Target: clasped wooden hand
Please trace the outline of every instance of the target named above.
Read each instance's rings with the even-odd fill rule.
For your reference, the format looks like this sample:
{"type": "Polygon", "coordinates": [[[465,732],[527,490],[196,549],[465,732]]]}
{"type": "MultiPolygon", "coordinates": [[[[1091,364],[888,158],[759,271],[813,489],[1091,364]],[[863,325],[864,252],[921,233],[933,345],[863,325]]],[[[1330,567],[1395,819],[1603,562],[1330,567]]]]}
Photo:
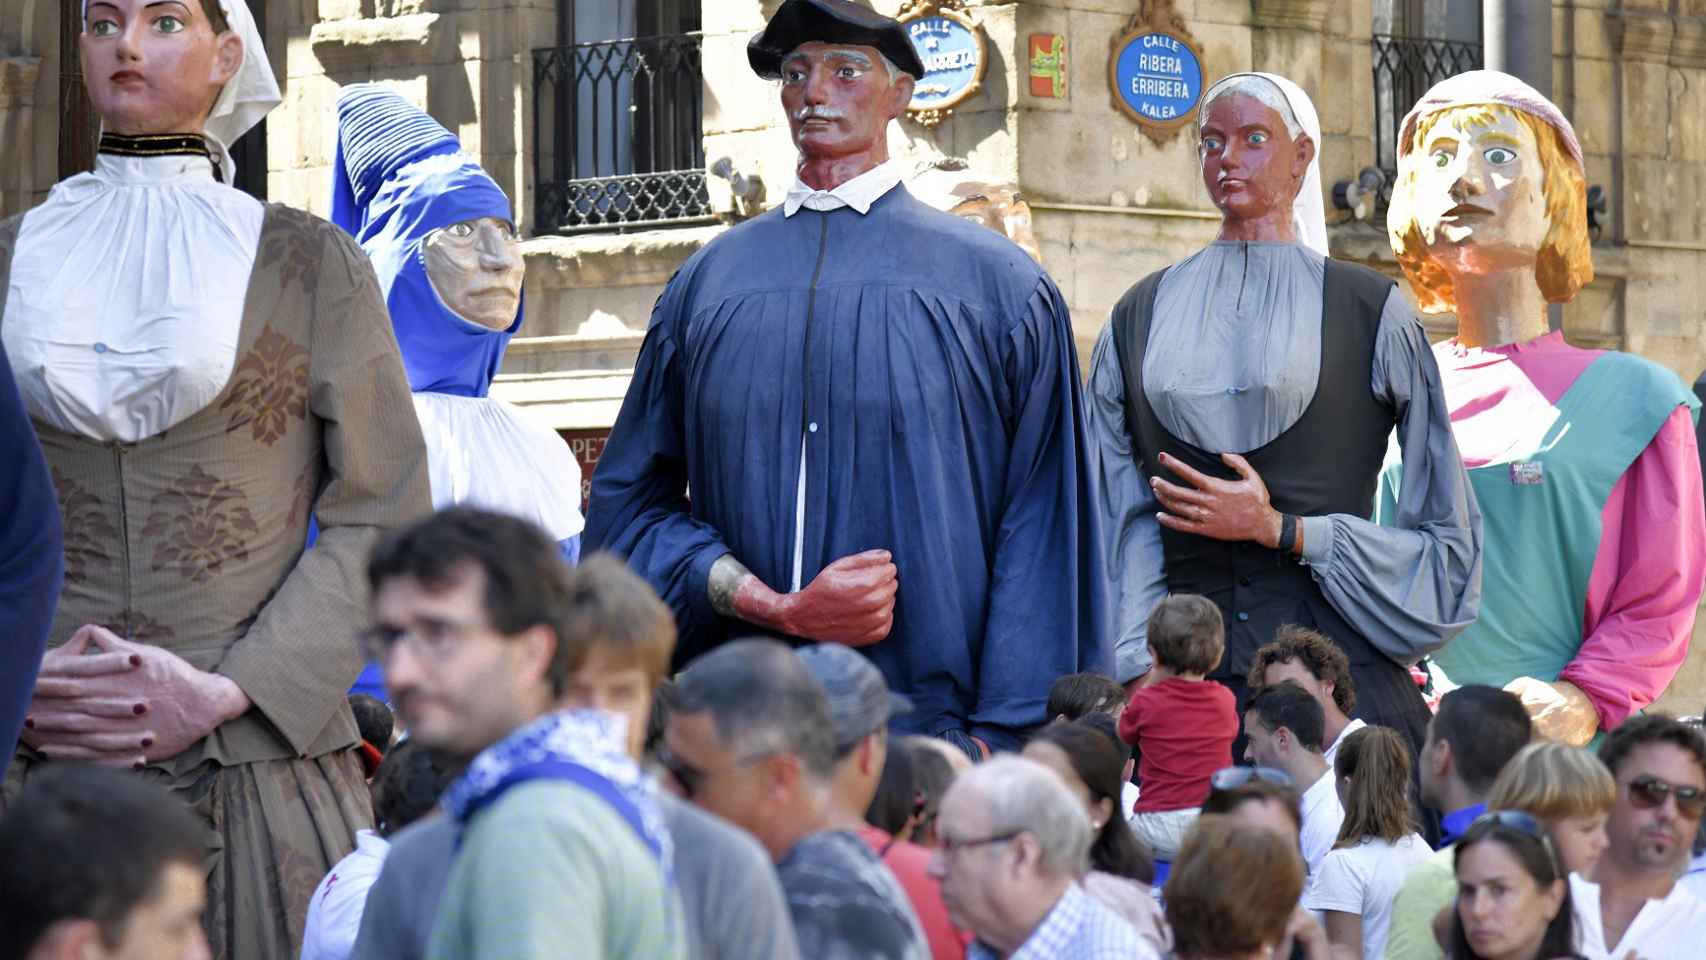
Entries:
{"type": "Polygon", "coordinates": [[[1167,454],[1160,455],[1161,465],[1190,486],[1182,486],[1157,477],[1151,479],[1152,488],[1165,511],[1157,515],[1158,522],[1170,529],[1225,541],[1253,541],[1269,548],[1278,547],[1282,517],[1270,504],[1269,494],[1264,482],[1244,458],[1227,452],[1221,456],[1222,461],[1239,475],[1237,480],[1225,480],[1208,476],[1167,454]]]}
{"type": "Polygon", "coordinates": [[[181,658],[161,648],[124,640],[103,627],[85,624],[68,642],[45,655],[28,714],[22,740],[51,759],[67,759],[130,767],[171,758],[212,732],[218,725],[248,710],[249,700],[231,679],[199,670],[181,658]]]}
{"type": "Polygon", "coordinates": [[[735,613],[742,619],[793,636],[816,641],[841,643],[853,646],[868,646],[886,638],[893,626],[895,600],[898,590],[898,573],[889,550],[869,550],[838,559],[823,569],[804,589],[794,593],[778,594],[749,573],[734,596],[735,613]]]}

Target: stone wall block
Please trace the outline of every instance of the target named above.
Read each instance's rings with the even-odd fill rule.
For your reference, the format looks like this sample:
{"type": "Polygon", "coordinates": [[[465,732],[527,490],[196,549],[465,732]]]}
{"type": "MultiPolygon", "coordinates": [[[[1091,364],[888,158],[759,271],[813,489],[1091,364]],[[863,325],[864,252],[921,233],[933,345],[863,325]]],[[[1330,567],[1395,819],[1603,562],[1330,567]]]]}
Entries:
{"type": "Polygon", "coordinates": [[[1318,113],[1327,113],[1317,98],[1323,89],[1323,37],[1305,30],[1282,30],[1260,30],[1251,32],[1251,61],[1255,70],[1281,75],[1295,82],[1317,101],[1318,113]]]}
{"type": "Polygon", "coordinates": [[[1334,0],[1252,0],[1252,25],[1260,27],[1283,28],[1322,32],[1327,24],[1328,15],[1337,4],[1334,0]]]}
{"type": "MultiPolygon", "coordinates": [[[[1566,15],[1572,19],[1572,44],[1567,51],[1575,58],[1610,59],[1614,54],[1611,44],[1611,30],[1604,11],[1596,9],[1583,9],[1584,5],[1577,3],[1570,9],[1554,9],[1554,22],[1560,22],[1566,15]]],[[[1560,49],[1560,45],[1555,45],[1555,50],[1560,49]]]]}
{"type": "Polygon", "coordinates": [[[702,40],[702,68],[705,80],[705,88],[703,128],[706,135],[754,129],[781,122],[783,117],[779,103],[779,85],[765,80],[753,73],[746,55],[747,36],[732,34],[707,35],[702,40]]]}
{"type": "Polygon", "coordinates": [[[1625,153],[1631,157],[1663,157],[1667,151],[1666,137],[1671,121],[1669,68],[1663,64],[1639,60],[1626,60],[1622,66],[1622,115],[1625,153]]]}
{"type": "Polygon", "coordinates": [[[1625,8],[1607,15],[1612,48],[1626,60],[1644,60],[1663,62],[1668,61],[1675,24],[1669,14],[1658,10],[1644,10],[1635,5],[1638,0],[1632,0],[1625,8]]]}
{"type": "Polygon", "coordinates": [[[1555,77],[1571,76],[1573,95],[1569,115],[1585,153],[1608,152],[1614,148],[1617,136],[1617,115],[1615,67],[1612,61],[1576,58],[1572,64],[1564,65],[1555,77]]]}

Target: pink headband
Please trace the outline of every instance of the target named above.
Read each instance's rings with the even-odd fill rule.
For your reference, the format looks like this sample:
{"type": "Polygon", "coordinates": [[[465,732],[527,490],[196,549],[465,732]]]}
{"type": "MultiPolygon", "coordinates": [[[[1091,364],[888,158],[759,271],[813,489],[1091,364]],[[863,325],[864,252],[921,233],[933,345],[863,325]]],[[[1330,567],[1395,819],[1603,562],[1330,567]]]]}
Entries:
{"type": "Polygon", "coordinates": [[[1498,71],[1478,70],[1455,75],[1436,84],[1420,99],[1403,120],[1397,143],[1397,156],[1401,159],[1409,152],[1417,124],[1421,117],[1444,109],[1473,105],[1504,105],[1540,119],[1555,129],[1566,151],[1580,168],[1584,167],[1582,149],[1571,124],[1555,104],[1519,78],[1498,71]]]}

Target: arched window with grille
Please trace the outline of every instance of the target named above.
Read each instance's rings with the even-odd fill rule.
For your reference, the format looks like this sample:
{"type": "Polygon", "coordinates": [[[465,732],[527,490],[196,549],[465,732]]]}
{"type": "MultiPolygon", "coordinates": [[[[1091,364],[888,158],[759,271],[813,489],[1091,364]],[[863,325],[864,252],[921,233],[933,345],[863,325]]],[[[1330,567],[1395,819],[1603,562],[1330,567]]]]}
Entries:
{"type": "Polygon", "coordinates": [[[708,222],[712,217],[706,189],[702,135],[703,91],[699,0],[559,0],[558,46],[533,50],[534,103],[535,232],[570,233],[708,222]]]}
{"type": "Polygon", "coordinates": [[[1375,114],[1375,147],[1377,162],[1390,185],[1396,176],[1396,140],[1401,119],[1432,85],[1450,76],[1483,67],[1481,0],[1373,0],[1372,56],[1375,114]]]}

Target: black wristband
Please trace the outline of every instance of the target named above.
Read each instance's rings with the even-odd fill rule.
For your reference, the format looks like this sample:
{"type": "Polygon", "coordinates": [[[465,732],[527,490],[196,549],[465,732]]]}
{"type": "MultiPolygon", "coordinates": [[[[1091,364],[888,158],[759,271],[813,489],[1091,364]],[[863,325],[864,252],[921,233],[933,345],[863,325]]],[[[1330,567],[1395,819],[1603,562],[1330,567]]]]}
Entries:
{"type": "Polygon", "coordinates": [[[1282,514],[1281,530],[1279,535],[1278,548],[1284,555],[1290,555],[1294,552],[1296,545],[1298,519],[1295,515],[1282,514]]]}

